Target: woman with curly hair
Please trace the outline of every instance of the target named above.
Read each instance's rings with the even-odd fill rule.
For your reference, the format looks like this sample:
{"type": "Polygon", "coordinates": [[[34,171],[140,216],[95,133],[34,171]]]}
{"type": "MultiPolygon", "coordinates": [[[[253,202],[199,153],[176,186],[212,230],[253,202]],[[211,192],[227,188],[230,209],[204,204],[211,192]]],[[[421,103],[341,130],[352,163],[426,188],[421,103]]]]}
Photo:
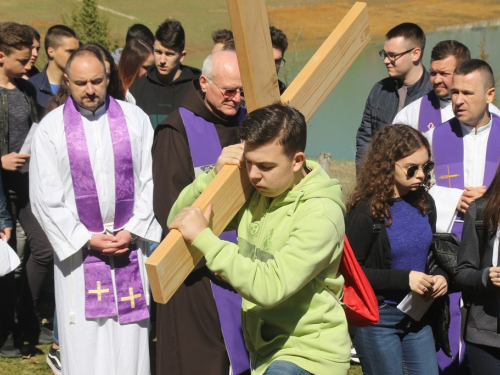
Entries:
{"type": "Polygon", "coordinates": [[[347,205],[346,234],[357,258],[373,288],[379,302],[380,322],[374,325],[357,329],[353,341],[365,375],[438,374],[438,369],[433,335],[427,314],[419,321],[415,321],[396,307],[410,291],[415,293],[414,297],[426,300],[439,298],[447,293],[447,275],[439,268],[432,274],[428,274],[427,261],[435,227],[436,218],[434,201],[427,191],[430,184],[430,173],[433,168],[429,143],[421,133],[406,125],[391,125],[382,129],[374,136],[359,177],[358,184],[347,205]]]}

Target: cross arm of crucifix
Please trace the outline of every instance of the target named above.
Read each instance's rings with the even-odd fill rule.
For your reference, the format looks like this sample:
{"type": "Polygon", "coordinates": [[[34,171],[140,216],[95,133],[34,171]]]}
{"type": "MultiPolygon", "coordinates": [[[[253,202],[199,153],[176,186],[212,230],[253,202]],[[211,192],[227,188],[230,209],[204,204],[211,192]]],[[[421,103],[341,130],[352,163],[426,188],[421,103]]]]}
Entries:
{"type": "MultiPolygon", "coordinates": [[[[367,5],[363,3],[356,3],[290,85],[280,98],[275,67],[273,59],[268,20],[264,0],[227,0],[229,14],[237,52],[242,82],[245,92],[245,100],[249,111],[271,104],[280,100],[300,110],[308,121],[370,40],[367,5]],[[268,59],[261,57],[268,55],[268,59]]],[[[179,231],[172,230],[146,262],[146,267],[154,299],[158,303],[166,303],[175,292],[202,257],[200,252],[188,249],[179,231]]],[[[252,189],[245,171],[235,166],[225,166],[193,205],[205,209],[209,203],[213,204],[213,221],[212,231],[218,236],[252,193],[252,189]]]]}

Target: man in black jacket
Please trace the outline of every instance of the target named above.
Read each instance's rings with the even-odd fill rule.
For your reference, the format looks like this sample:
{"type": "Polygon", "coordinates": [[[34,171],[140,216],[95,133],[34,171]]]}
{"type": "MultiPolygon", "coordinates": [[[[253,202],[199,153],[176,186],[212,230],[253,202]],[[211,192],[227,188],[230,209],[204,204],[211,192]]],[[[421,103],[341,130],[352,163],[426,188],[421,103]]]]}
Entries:
{"type": "Polygon", "coordinates": [[[158,28],[155,34],[154,51],[155,64],[148,69],[147,75],[135,81],[130,88],[130,92],[136,100],[136,104],[149,115],[153,129],[179,106],[192,80],[200,76],[201,70],[181,64],[186,55],[185,46],[185,35],[184,30],[180,22],[175,20],[169,19],[162,23],[158,28]]]}
{"type": "Polygon", "coordinates": [[[404,106],[421,97],[432,89],[429,80],[429,75],[422,64],[422,59],[426,40],[424,32],[418,25],[411,23],[402,23],[389,31],[385,37],[384,49],[379,52],[380,56],[387,68],[389,77],[377,82],[369,94],[365,107],[361,123],[356,136],[356,165],[357,173],[363,162],[364,156],[374,133],[385,125],[391,124],[395,116],[404,106]]]}

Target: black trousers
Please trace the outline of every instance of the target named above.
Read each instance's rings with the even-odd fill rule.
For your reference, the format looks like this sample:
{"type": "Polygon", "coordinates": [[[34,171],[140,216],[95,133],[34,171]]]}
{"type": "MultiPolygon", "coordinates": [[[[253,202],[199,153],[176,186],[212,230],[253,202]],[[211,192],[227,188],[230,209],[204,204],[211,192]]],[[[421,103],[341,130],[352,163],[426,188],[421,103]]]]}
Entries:
{"type": "Polygon", "coordinates": [[[466,355],[471,375],[496,375],[500,374],[500,348],[482,345],[474,344],[466,341],[466,355]]]}
{"type": "MultiPolygon", "coordinates": [[[[10,191],[8,197],[8,204],[14,225],[18,220],[26,234],[28,243],[29,253],[24,255],[26,263],[22,269],[18,303],[17,315],[20,328],[24,335],[24,339],[29,342],[35,344],[38,342],[38,338],[40,331],[40,322],[37,307],[39,298],[47,276],[53,273],[53,261],[54,251],[46,235],[32,212],[29,200],[29,195],[27,191],[17,193],[10,191]]],[[[15,228],[13,228],[12,237],[9,243],[11,247],[16,248],[16,243],[15,228]]]]}
{"type": "Polygon", "coordinates": [[[0,347],[2,347],[9,334],[13,333],[17,336],[15,320],[16,302],[17,297],[15,280],[14,271],[0,278],[0,347]]]}

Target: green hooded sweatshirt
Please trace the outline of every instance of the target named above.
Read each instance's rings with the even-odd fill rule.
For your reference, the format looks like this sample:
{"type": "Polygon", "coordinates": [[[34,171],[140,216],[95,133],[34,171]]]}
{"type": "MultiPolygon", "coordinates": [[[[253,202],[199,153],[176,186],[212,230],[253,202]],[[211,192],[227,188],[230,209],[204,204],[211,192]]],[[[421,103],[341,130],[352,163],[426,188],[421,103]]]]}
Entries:
{"type": "MultiPolygon", "coordinates": [[[[338,181],[330,178],[316,162],[307,161],[307,165],[313,169],[294,188],[271,200],[256,191],[226,229],[238,229],[238,244],[222,241],[207,228],[196,239],[192,245],[204,254],[209,269],[223,277],[242,297],[242,328],[247,348],[249,352],[253,374],[262,374],[273,360],[283,360],[291,362],[316,375],[347,374],[350,360],[350,343],[344,311],[331,292],[340,298],[344,279],[338,272],[343,246],[344,228],[342,193],[338,181]]],[[[200,176],[190,185],[185,188],[171,210],[168,222],[184,207],[190,206],[215,176],[212,172],[200,176]]]]}

